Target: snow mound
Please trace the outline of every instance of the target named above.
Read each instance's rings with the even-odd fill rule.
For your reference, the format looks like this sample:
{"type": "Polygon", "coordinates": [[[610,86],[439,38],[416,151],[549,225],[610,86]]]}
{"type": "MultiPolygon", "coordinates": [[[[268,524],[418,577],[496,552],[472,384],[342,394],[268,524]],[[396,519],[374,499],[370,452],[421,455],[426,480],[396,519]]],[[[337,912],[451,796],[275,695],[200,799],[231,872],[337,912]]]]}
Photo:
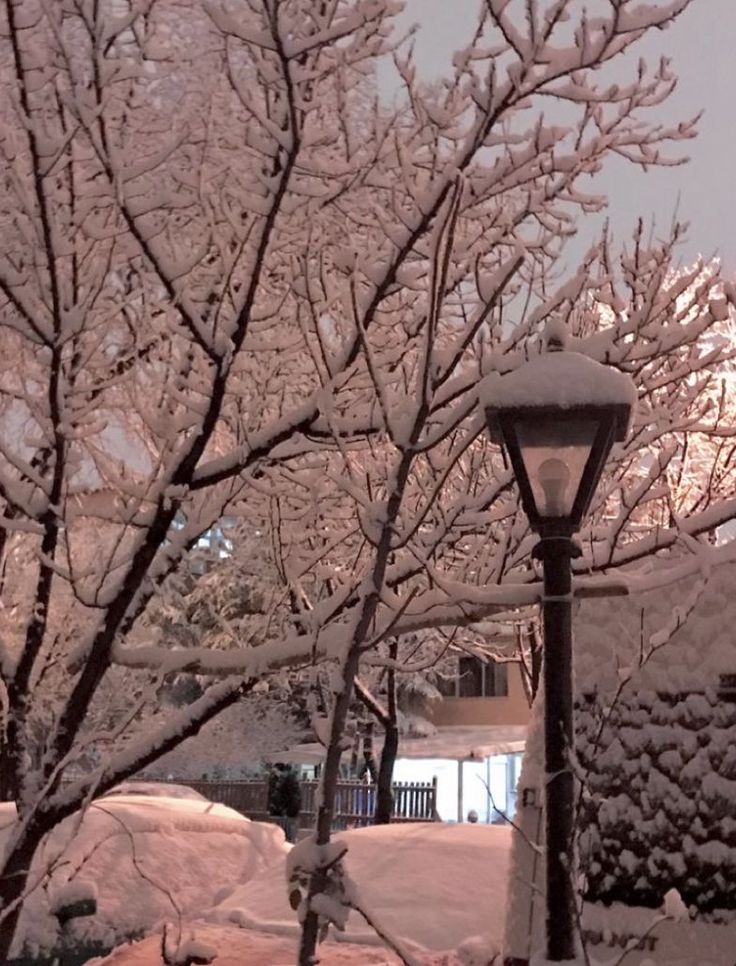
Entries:
{"type": "MultiPolygon", "coordinates": [[[[64,944],[109,950],[126,939],[142,936],[166,920],[194,917],[270,866],[278,864],[288,850],[281,829],[271,824],[253,822],[222,806],[209,808],[209,803],[175,799],[148,799],[132,795],[130,799],[107,798],[93,804],[80,822],[78,814],[61,823],[34,859],[34,871],[54,865],[50,880],[39,884],[25,902],[12,954],[47,955],[64,944]],[[72,920],[62,928],[53,913],[64,899],[95,896],[97,913],[72,920]]],[[[12,805],[0,811],[0,847],[16,819],[12,805]]]]}
{"type": "MultiPolygon", "coordinates": [[[[467,942],[467,957],[477,954],[478,936],[483,935],[484,950],[500,949],[503,933],[511,836],[509,827],[424,823],[379,826],[349,831],[335,838],[348,847],[344,866],[358,887],[360,903],[393,935],[426,950],[452,950],[467,942]]],[[[237,924],[252,929],[291,936],[299,930],[295,913],[289,905],[286,878],[286,860],[281,861],[234,892],[206,917],[212,922],[237,924]]],[[[377,937],[357,913],[351,911],[342,941],[377,944],[377,937]]]]}

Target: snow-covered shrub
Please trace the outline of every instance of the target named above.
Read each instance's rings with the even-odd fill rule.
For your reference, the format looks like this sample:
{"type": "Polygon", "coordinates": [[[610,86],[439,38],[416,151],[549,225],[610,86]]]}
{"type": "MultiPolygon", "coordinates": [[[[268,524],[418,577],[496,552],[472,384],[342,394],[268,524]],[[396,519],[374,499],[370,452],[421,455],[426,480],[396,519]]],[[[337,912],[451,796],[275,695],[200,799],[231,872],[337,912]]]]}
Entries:
{"type": "Polygon", "coordinates": [[[346,873],[342,860],[348,850],[343,841],[334,841],[326,845],[318,845],[312,836],[298,843],[287,855],[286,868],[290,903],[297,913],[301,923],[311,907],[318,913],[321,933],[325,933],[328,925],[333,924],[338,930],[343,931],[352,905],[351,901],[352,883],[346,873]],[[310,881],[316,871],[323,873],[325,877],[322,890],[309,897],[310,881]]]}
{"type": "Polygon", "coordinates": [[[586,785],[581,820],[581,859],[587,875],[587,893],[589,900],[659,907],[670,888],[676,887],[686,904],[702,912],[736,908],[736,703],[725,702],[709,689],[702,693],[668,694],[639,691],[619,697],[612,707],[606,708],[593,696],[582,697],[577,711],[577,751],[586,785]]]}

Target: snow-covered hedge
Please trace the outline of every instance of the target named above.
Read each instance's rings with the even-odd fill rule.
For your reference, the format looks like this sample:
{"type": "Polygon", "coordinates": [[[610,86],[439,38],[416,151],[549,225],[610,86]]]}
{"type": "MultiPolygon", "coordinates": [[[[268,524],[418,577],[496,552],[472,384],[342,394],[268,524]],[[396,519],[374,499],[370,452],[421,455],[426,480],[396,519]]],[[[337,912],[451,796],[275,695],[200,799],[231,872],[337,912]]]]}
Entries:
{"type": "Polygon", "coordinates": [[[612,707],[605,707],[592,695],[579,700],[576,720],[578,755],[586,786],[581,823],[580,855],[586,873],[589,900],[657,907],[670,887],[676,887],[687,904],[703,912],[736,908],[736,704],[722,700],[712,691],[682,695],[661,695],[647,690],[621,696],[612,707]]]}

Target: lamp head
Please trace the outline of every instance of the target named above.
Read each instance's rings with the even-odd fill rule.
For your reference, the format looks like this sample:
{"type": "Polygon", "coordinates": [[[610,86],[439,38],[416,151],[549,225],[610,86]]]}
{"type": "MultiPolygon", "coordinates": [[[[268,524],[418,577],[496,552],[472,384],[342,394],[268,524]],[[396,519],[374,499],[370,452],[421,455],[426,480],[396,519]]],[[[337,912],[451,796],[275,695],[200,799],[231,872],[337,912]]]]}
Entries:
{"type": "Polygon", "coordinates": [[[575,352],[565,351],[563,336],[557,325],[545,332],[548,350],[508,374],[488,376],[481,392],[491,439],[504,447],[512,465],[524,507],[533,529],[548,532],[575,532],[582,524],[613,443],[625,439],[636,392],[633,382],[629,376],[575,352]]]}

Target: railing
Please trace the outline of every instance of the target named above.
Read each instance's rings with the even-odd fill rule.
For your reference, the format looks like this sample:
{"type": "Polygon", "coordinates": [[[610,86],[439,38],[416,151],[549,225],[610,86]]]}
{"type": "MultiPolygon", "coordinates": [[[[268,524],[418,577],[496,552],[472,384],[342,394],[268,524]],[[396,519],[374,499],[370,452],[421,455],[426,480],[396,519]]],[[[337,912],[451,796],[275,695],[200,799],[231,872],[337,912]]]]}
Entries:
{"type": "MultiPolygon", "coordinates": [[[[268,784],[266,779],[225,781],[186,780],[186,784],[195,789],[209,799],[226,805],[254,820],[270,820],[267,809],[268,784]]],[[[377,790],[375,785],[356,780],[345,780],[337,783],[334,828],[339,829],[371,825],[375,810],[377,790]]],[[[392,787],[394,798],[392,822],[417,822],[432,821],[437,818],[436,808],[437,786],[435,777],[429,783],[394,783],[392,787]]],[[[301,809],[298,822],[300,828],[309,828],[313,824],[316,812],[315,799],[319,781],[300,781],[301,797],[301,809]]]]}

